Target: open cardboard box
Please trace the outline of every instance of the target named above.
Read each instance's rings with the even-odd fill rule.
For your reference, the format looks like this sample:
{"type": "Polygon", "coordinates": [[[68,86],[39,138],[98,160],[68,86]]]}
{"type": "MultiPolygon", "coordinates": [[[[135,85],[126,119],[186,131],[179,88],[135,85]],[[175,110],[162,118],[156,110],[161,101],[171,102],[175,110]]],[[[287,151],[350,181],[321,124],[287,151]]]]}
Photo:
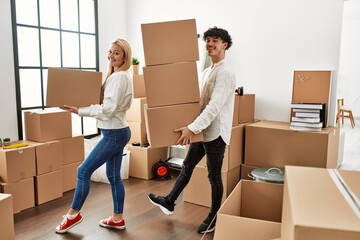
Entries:
{"type": "Polygon", "coordinates": [[[280,237],[283,193],[283,184],[252,181],[242,179],[237,185],[230,195],[223,204],[218,212],[214,237],[214,240],[234,239],[234,235],[238,240],[267,240],[280,237]]]}

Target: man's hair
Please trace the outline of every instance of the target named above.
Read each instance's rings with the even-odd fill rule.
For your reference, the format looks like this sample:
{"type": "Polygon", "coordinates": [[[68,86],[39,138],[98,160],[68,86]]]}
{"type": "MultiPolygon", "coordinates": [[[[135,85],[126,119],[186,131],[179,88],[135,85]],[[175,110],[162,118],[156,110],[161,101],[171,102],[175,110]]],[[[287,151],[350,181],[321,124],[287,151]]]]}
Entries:
{"type": "Polygon", "coordinates": [[[209,37],[219,38],[223,40],[221,41],[228,43],[226,50],[228,50],[232,45],[232,39],[227,30],[220,28],[219,28],[215,26],[215,27],[210,28],[206,31],[205,31],[203,36],[203,40],[206,41],[206,38],[209,37]]]}

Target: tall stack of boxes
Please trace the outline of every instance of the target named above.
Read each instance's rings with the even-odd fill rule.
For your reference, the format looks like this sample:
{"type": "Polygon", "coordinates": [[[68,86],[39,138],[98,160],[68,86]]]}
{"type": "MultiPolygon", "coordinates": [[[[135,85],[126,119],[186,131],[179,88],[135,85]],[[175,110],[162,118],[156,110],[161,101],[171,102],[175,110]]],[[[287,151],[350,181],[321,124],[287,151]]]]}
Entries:
{"type": "MultiPolygon", "coordinates": [[[[239,95],[235,94],[232,132],[231,134],[230,145],[226,146],[222,168],[222,178],[224,189],[222,201],[223,203],[240,180],[241,165],[243,161],[245,144],[245,129],[247,125],[254,122],[255,98],[254,94],[239,95]]],[[[184,191],[183,200],[187,202],[209,207],[211,206],[211,187],[207,176],[208,174],[206,162],[206,155],[195,168],[191,179],[184,191]]]]}
{"type": "MultiPolygon", "coordinates": [[[[200,98],[196,62],[199,58],[197,37],[196,24],[194,19],[177,21],[143,24],[141,26],[146,67],[143,68],[147,104],[145,108],[145,113],[147,136],[151,147],[155,148],[160,147],[167,147],[175,144],[180,137],[179,133],[174,132],[174,130],[187,125],[193,121],[200,113],[200,98]]],[[[194,136],[193,141],[198,141],[202,140],[202,134],[198,134],[194,136]]]]}

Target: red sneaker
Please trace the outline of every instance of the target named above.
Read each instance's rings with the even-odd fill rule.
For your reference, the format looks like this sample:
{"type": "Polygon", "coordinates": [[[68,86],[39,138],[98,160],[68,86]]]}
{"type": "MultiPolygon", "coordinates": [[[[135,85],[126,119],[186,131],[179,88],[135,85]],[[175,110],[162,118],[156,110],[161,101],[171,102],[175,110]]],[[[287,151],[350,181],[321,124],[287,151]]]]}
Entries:
{"type": "Polygon", "coordinates": [[[126,225],[125,227],[125,222],[126,221],[122,220],[118,222],[114,222],[114,219],[113,221],[112,216],[111,216],[106,219],[100,220],[99,223],[100,226],[109,228],[124,229],[125,229],[126,225]]]}
{"type": "Polygon", "coordinates": [[[60,225],[56,227],[56,232],[59,233],[64,233],[68,231],[71,228],[79,223],[83,220],[83,218],[79,212],[75,218],[73,219],[68,219],[66,215],[63,216],[63,219],[60,225]]]}

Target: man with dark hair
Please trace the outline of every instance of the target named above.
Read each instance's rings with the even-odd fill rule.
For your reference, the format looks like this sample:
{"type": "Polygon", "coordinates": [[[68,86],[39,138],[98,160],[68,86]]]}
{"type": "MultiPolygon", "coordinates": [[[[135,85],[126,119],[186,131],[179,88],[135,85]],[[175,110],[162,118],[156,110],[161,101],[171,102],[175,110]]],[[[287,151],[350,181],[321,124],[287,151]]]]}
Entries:
{"type": "Polygon", "coordinates": [[[165,197],[150,193],[148,197],[151,203],[159,207],[165,214],[169,215],[173,214],[176,199],[187,185],[191,177],[194,168],[205,155],[207,156],[207,162],[208,176],[211,187],[211,206],[209,215],[198,228],[198,233],[214,232],[216,214],[220,207],[223,193],[223,186],[221,176],[221,170],[224,156],[225,148],[229,143],[231,134],[234,105],[234,91],[236,87],[235,77],[227,67],[225,60],[225,51],[231,47],[232,43],[231,37],[225,29],[214,27],[205,31],[203,38],[206,44],[206,49],[211,61],[211,66],[204,70],[202,80],[202,88],[200,100],[201,114],[191,123],[187,126],[174,130],[182,133],[177,143],[183,145],[190,144],[189,149],[183,164],[182,169],[171,192],[165,197]],[[191,143],[192,135],[202,132],[204,137],[203,142],[199,142],[191,143]]]}

